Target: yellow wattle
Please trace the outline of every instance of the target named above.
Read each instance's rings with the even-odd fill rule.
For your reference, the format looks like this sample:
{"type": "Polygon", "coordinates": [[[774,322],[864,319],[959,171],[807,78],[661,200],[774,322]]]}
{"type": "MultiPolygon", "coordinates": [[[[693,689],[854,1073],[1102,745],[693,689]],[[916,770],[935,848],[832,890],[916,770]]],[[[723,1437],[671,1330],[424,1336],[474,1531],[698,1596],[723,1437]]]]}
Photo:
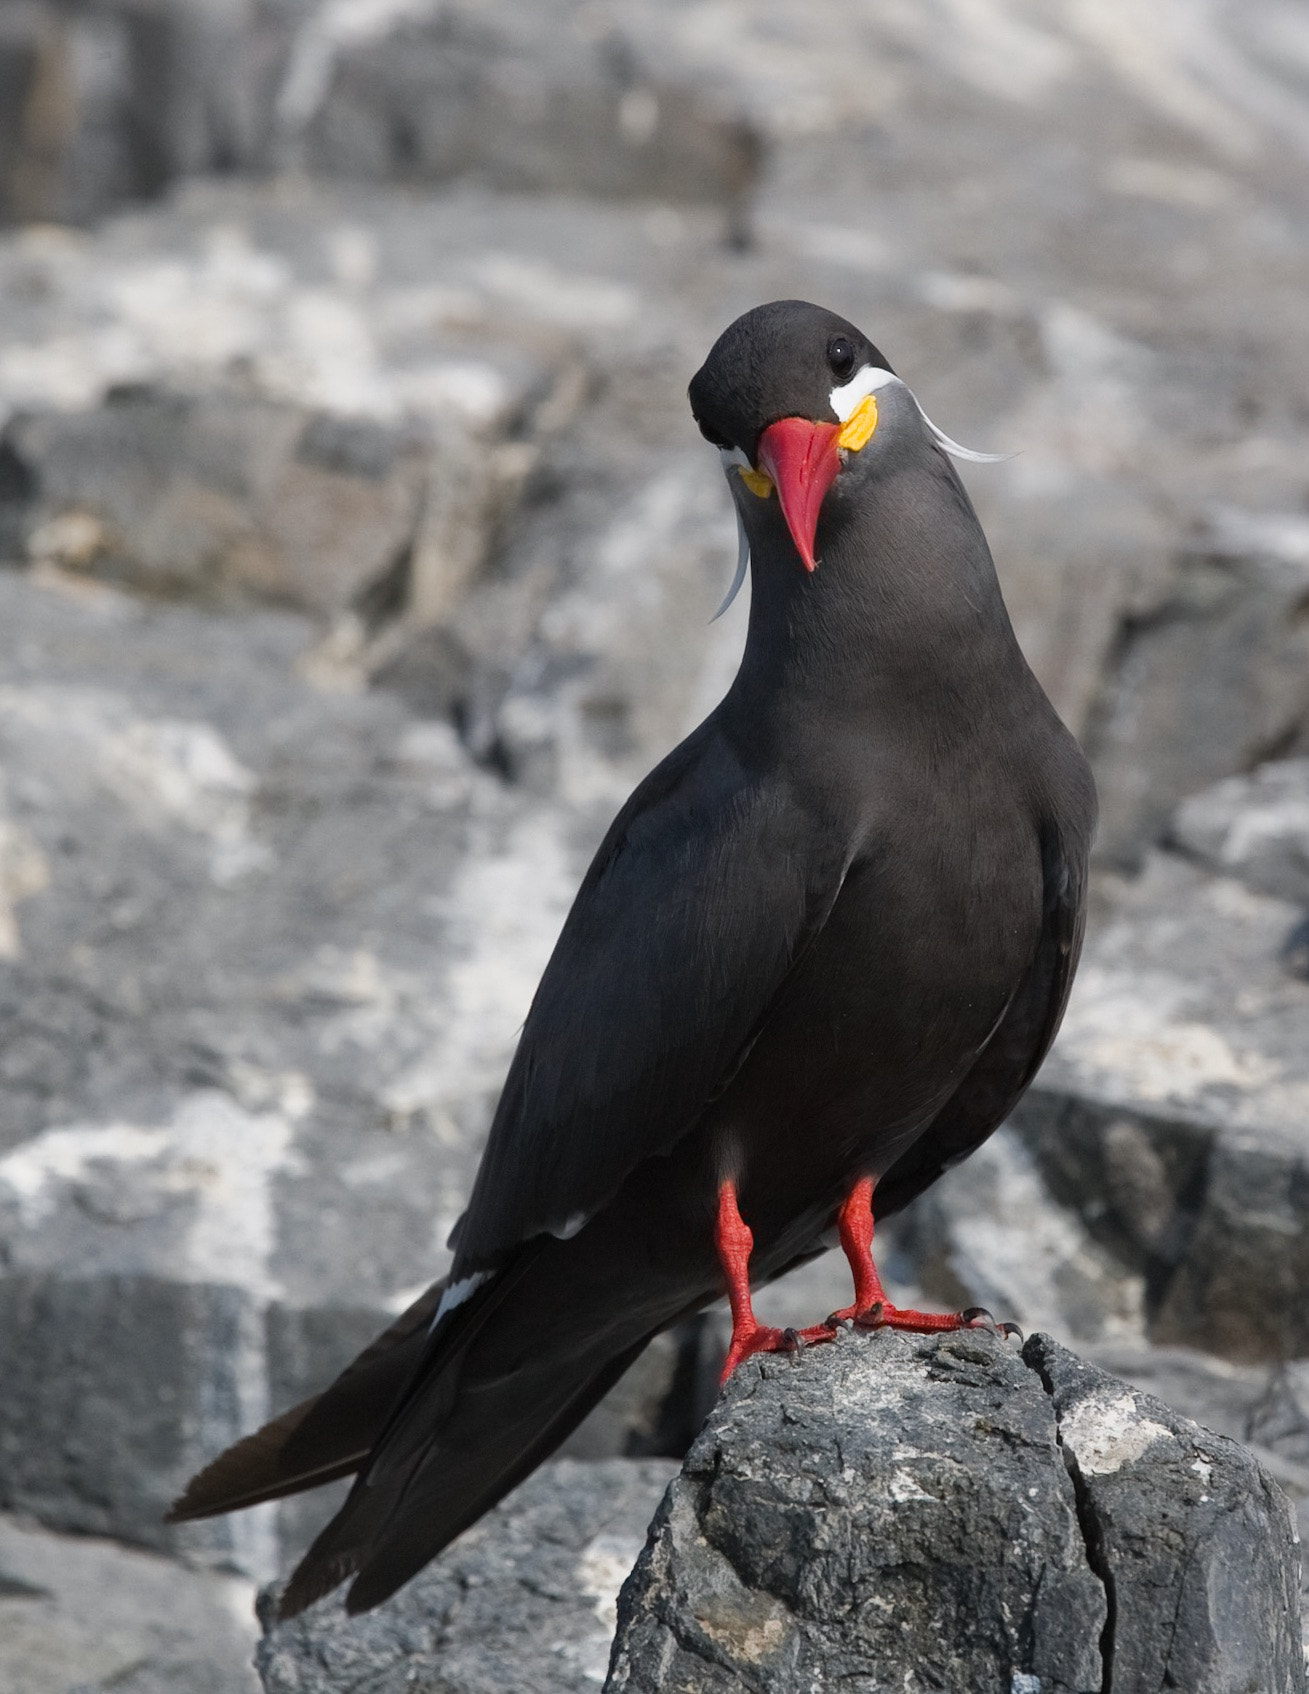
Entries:
{"type": "Polygon", "coordinates": [[[742,466],[738,468],[741,479],[748,489],[757,496],[761,498],[766,498],[772,493],[773,483],[766,473],[742,466]]]}
{"type": "Polygon", "coordinates": [[[878,411],[875,395],[869,394],[858,405],[843,425],[837,439],[837,448],[858,452],[865,446],[876,430],[878,419],[878,411]]]}

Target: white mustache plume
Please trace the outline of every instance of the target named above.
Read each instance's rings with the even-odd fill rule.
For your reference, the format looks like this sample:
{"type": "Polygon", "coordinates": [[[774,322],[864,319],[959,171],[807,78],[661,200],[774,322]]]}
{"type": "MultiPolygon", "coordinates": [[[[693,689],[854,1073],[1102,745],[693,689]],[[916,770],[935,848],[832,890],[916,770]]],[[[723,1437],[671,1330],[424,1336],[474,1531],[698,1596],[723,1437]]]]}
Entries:
{"type": "MultiPolygon", "coordinates": [[[[863,399],[885,386],[896,384],[909,394],[932,437],[945,452],[957,459],[980,464],[1004,462],[1013,457],[1011,453],[988,453],[968,448],[952,439],[931,420],[914,394],[894,373],[879,367],[863,366],[847,384],[830,391],[829,400],[832,410],[840,422],[845,423],[863,399]]],[[[735,573],[726,596],[709,622],[715,622],[726,613],[737,596],[745,580],[750,564],[749,545],[742,516],[734,497],[733,505],[737,520],[738,550],[735,573]]],[[[720,449],[720,459],[730,483],[734,470],[739,468],[750,469],[749,461],[739,448],[720,449]]]]}

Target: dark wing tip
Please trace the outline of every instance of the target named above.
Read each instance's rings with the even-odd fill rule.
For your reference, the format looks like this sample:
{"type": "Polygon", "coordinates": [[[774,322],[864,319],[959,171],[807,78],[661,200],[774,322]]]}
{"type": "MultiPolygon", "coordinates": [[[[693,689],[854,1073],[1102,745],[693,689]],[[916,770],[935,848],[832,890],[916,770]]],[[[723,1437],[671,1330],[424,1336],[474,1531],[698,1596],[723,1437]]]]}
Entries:
{"type": "MultiPolygon", "coordinates": [[[[307,1484],[288,1477],[283,1458],[284,1445],[316,1403],[317,1396],[304,1401],[224,1451],[192,1477],[166,1514],[164,1522],[178,1523],[216,1515],[277,1497],[307,1484]]],[[[349,1468],[357,1468],[357,1460],[349,1468]]]]}
{"type": "Polygon", "coordinates": [[[358,1472],[426,1342],[429,1323],[447,1284],[443,1277],[407,1308],[322,1394],[306,1399],[218,1455],[193,1478],[167,1512],[165,1522],[178,1523],[213,1516],[287,1496],[358,1472]]]}
{"type": "Polygon", "coordinates": [[[356,1473],[367,1456],[367,1447],[348,1453],[333,1452],[319,1457],[319,1463],[288,1462],[286,1446],[319,1402],[317,1395],[302,1402],[223,1452],[191,1478],[181,1495],[170,1506],[162,1521],[172,1524],[198,1520],[272,1501],[356,1473]]]}
{"type": "Polygon", "coordinates": [[[358,1567],[358,1553],[352,1550],[317,1555],[311,1550],[295,1571],[278,1599],[276,1616],[279,1622],[290,1620],[327,1595],[355,1573],[358,1567]]]}

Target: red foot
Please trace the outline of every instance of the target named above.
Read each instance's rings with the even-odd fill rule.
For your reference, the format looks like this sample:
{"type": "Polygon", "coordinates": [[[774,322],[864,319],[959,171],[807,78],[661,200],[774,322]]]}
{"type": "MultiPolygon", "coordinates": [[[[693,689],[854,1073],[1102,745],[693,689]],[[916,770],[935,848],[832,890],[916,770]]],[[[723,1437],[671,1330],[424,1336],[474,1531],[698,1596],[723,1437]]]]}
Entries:
{"type": "Polygon", "coordinates": [[[823,1323],[798,1330],[793,1328],[782,1329],[756,1324],[753,1329],[739,1330],[734,1327],[732,1340],[720,1379],[720,1387],[742,1361],[758,1353],[773,1352],[795,1353],[808,1346],[834,1341],[837,1327],[829,1320],[823,1323]]]}
{"type": "Polygon", "coordinates": [[[973,1323],[961,1313],[929,1313],[907,1308],[899,1308],[883,1300],[862,1312],[852,1311],[849,1314],[857,1328],[864,1329],[890,1328],[922,1333],[932,1333],[974,1327],[973,1323]]]}
{"type": "Polygon", "coordinates": [[[802,1343],[798,1332],[756,1324],[753,1329],[734,1327],[730,1346],[720,1379],[720,1385],[725,1382],[739,1364],[756,1353],[796,1351],[802,1343]]]}
{"type": "Polygon", "coordinates": [[[958,1313],[928,1313],[895,1306],[886,1296],[872,1257],[873,1225],[872,1203],[874,1186],[871,1179],[861,1179],[850,1192],[838,1215],[841,1244],[851,1268],[855,1285],[855,1303],[832,1314],[825,1322],[799,1331],[758,1325],[753,1313],[749,1283],[749,1261],[754,1237],[739,1212],[734,1184],[727,1180],[720,1186],[715,1241],[727,1284],[733,1319],[732,1339],[720,1381],[724,1383],[741,1361],[761,1352],[794,1351],[803,1346],[833,1340],[841,1323],[851,1322],[859,1329],[889,1328],[928,1334],[970,1328],[997,1328],[991,1316],[977,1307],[958,1313]]]}
{"type": "Polygon", "coordinates": [[[794,1351],[813,1342],[831,1340],[835,1331],[824,1324],[800,1331],[776,1328],[758,1324],[753,1313],[749,1283],[749,1260],[753,1247],[753,1234],[740,1215],[733,1182],[725,1181],[720,1186],[715,1242],[727,1284],[733,1320],[732,1339],[719,1383],[725,1383],[739,1363],[756,1353],[794,1351]]]}
{"type": "Polygon", "coordinates": [[[837,1215],[841,1245],[851,1267],[855,1285],[855,1303],[831,1316],[827,1322],[833,1326],[848,1320],[860,1329],[889,1328],[931,1333],[971,1327],[971,1313],[928,1313],[895,1306],[885,1295],[872,1255],[874,1224],[872,1207],[874,1183],[866,1177],[855,1184],[837,1215]]]}

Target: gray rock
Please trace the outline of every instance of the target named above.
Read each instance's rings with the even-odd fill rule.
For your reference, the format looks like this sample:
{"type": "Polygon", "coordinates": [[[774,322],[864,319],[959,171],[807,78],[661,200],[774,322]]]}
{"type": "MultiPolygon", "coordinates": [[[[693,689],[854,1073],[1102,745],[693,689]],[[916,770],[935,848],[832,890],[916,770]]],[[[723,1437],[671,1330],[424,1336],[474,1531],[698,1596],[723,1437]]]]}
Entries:
{"type": "Polygon", "coordinates": [[[305,24],[291,47],[281,99],[281,157],[326,174],[434,182],[469,173],[507,188],[716,202],[728,210],[732,231],[743,234],[762,159],[762,139],[728,89],[716,90],[682,60],[660,75],[620,7],[611,7],[600,31],[570,0],[553,0],[530,9],[476,5],[428,6],[380,23],[370,32],[336,26],[322,13],[305,24]]]}
{"type": "Polygon", "coordinates": [[[0,20],[0,70],[6,93],[0,139],[0,216],[16,221],[86,221],[128,200],[156,195],[178,177],[212,171],[308,168],[358,177],[432,182],[472,173],[501,185],[719,202],[739,225],[761,165],[761,140],[739,105],[682,62],[657,66],[615,10],[598,32],[569,0],[533,8],[414,4],[345,14],[319,0],[214,0],[201,6],[177,0],[143,6],[127,0],[61,5],[49,0],[16,0],[0,20]]]}
{"type": "Polygon", "coordinates": [[[1101,1688],[1100,1639],[1106,1616],[1104,1588],[1090,1567],[1049,1400],[1017,1354],[989,1336],[924,1341],[885,1334],[851,1337],[793,1360],[773,1358],[741,1367],[664,1502],[647,1547],[622,1595],[611,1690],[789,1689],[845,1681],[896,1687],[909,1675],[948,1687],[1007,1691],[1020,1676],[1053,1691],[1101,1688]]]}
{"type": "MultiPolygon", "coordinates": [[[[1209,547],[1183,556],[1171,588],[1152,616],[1126,628],[1088,739],[1101,798],[1102,822],[1098,851],[1103,860],[1133,860],[1142,842],[1162,836],[1180,799],[1222,776],[1247,769],[1272,750],[1295,748],[1309,716],[1309,632],[1299,611],[1309,590],[1309,550],[1300,543],[1278,549],[1246,525],[1220,547],[1218,535],[1209,547]]],[[[1272,885],[1265,876],[1258,884],[1265,891],[1290,898],[1284,880],[1272,885]]],[[[1197,826],[1208,839],[1213,814],[1197,826]]],[[[1239,875],[1230,859],[1217,868],[1239,875]]]]}
{"type": "MultiPolygon", "coordinates": [[[[1299,498],[1294,320],[1277,295],[1250,302],[1246,224],[1233,217],[1205,234],[1214,274],[1206,290],[1164,288],[1177,244],[1166,221],[1133,223],[1140,193],[1186,192],[1191,178],[1110,162],[1132,192],[1077,179],[1116,236],[1049,273],[1016,266],[1014,227],[1065,212],[1006,120],[979,106],[983,151],[1002,141],[1023,190],[1003,216],[935,223],[940,135],[918,69],[905,85],[902,133],[921,192],[891,194],[872,131],[840,138],[868,169],[829,206],[817,154],[827,129],[782,135],[755,248],[724,253],[711,218],[686,203],[655,208],[460,188],[425,197],[303,183],[192,185],[165,209],[112,223],[93,241],[41,229],[0,243],[0,412],[12,415],[0,453],[0,541],[59,564],[202,593],[253,587],[337,619],[317,658],[325,681],[381,680],[423,711],[456,718],[477,756],[540,788],[612,800],[665,749],[682,704],[710,704],[739,642],[739,617],[701,635],[729,573],[733,539],[716,472],[685,422],[685,378],[727,316],[748,300],[798,292],[836,301],[875,328],[934,413],[960,437],[1018,451],[1012,462],[970,474],[1022,641],[1061,710],[1088,737],[1105,797],[1104,852],[1131,860],[1180,795],[1297,736],[1304,708],[1293,523],[1258,521],[1238,500],[1291,509],[1299,498]],[[1250,483],[1239,408],[1253,394],[1264,418],[1258,488],[1250,483]],[[958,244],[985,255],[986,276],[959,268],[958,244]],[[1148,290],[1136,270],[1144,250],[1156,261],[1148,290]]],[[[634,5],[612,11],[662,77],[706,75],[714,55],[634,5]]],[[[822,66],[799,51],[766,99],[749,54],[728,55],[750,111],[803,114],[822,66]]],[[[1274,174],[1254,185],[1216,184],[1266,237],[1292,191],[1274,174]]]]}
{"type": "Polygon", "coordinates": [[[211,6],[52,5],[43,0],[17,0],[0,15],[0,73],[5,93],[0,121],[0,215],[7,221],[87,220],[126,200],[157,193],[181,168],[206,169],[243,156],[239,103],[232,100],[232,71],[252,70],[252,41],[242,53],[239,14],[253,11],[240,3],[211,6]],[[229,67],[225,62],[235,50],[245,63],[229,67]]]}
{"type": "Polygon", "coordinates": [[[676,307],[678,270],[707,243],[702,219],[652,225],[645,214],[466,194],[416,205],[405,196],[217,187],[189,192],[175,209],[117,224],[98,242],[26,236],[0,245],[0,291],[15,306],[1,339],[0,541],[39,563],[220,603],[243,593],[301,606],[332,622],[312,664],[324,684],[358,689],[375,677],[427,714],[458,718],[478,755],[545,778],[556,741],[577,746],[591,790],[602,764],[615,797],[689,722],[688,701],[710,705],[740,643],[739,621],[707,629],[735,544],[715,465],[697,448],[684,411],[685,372],[710,330],[687,330],[676,307]],[[627,612],[634,596],[650,602],[640,643],[627,612]]]}
{"type": "Polygon", "coordinates": [[[18,1518],[0,1516],[0,1685],[10,1694],[198,1694],[258,1694],[252,1660],[258,1632],[254,1614],[254,1584],[230,1573],[196,1570],[169,1559],[90,1538],[56,1535],[18,1518]]]}
{"type": "MultiPolygon", "coordinates": [[[[535,421],[558,381],[573,371],[578,352],[567,333],[545,348],[520,329],[473,353],[467,328],[449,327],[450,312],[480,315],[490,301],[391,274],[371,288],[384,233],[318,215],[281,218],[277,238],[257,247],[250,225],[251,204],[238,198],[228,217],[174,215],[121,228],[112,261],[74,243],[16,243],[0,256],[0,290],[29,304],[14,324],[9,384],[0,373],[0,413],[14,412],[2,439],[9,480],[0,479],[0,540],[31,559],[161,592],[219,601],[243,594],[303,608],[341,625],[351,613],[357,646],[402,610],[422,628],[442,616],[482,565],[495,529],[531,462],[535,421]],[[46,352],[25,370],[20,349],[48,337],[46,352]]],[[[268,214],[277,196],[253,199],[268,214]]]]}
{"type": "MultiPolygon", "coordinates": [[[[1285,973],[1277,956],[1295,909],[1169,855],[1153,855],[1140,879],[1120,887],[1090,937],[1063,1028],[1037,1083],[1012,1120],[1055,1199],[1143,1285],[1145,1326],[1151,1340],[1192,1345],[1239,1361],[1296,1357],[1309,1351],[1303,1296],[1307,1270],[1295,1245],[1305,1238],[1302,1196],[1309,1081],[1304,1034],[1309,1013],[1309,987],[1285,973]]],[[[967,1166],[952,1181],[968,1183],[967,1166]]]]}
{"type": "Polygon", "coordinates": [[[1309,908],[1309,758],[1271,761],[1248,775],[1232,777],[1188,798],[1178,809],[1172,824],[1172,838],[1179,848],[1219,874],[1237,878],[1256,891],[1309,908]]]}
{"type": "MultiPolygon", "coordinates": [[[[312,634],[303,620],[147,606],[72,578],[0,576],[0,605],[9,640],[0,670],[0,739],[5,773],[0,820],[0,1005],[6,1028],[0,1108],[0,1330],[8,1369],[0,1417],[0,1500],[57,1526],[201,1552],[267,1576],[313,1525],[298,1507],[281,1521],[264,1509],[195,1529],[165,1530],[158,1515],[192,1469],[275,1410],[320,1387],[415,1289],[446,1266],[445,1238],[463,1202],[507,1055],[591,840],[574,816],[515,794],[471,762],[447,726],[413,722],[392,696],[323,693],[294,672],[312,634]]],[[[678,1370],[678,1346],[666,1340],[583,1439],[592,1453],[658,1446],[662,1403],[678,1370]]]]}
{"type": "Polygon", "coordinates": [[[988,1694],[1041,1690],[1254,1690],[1290,1694],[1304,1687],[1297,1604],[1298,1550],[1286,1501],[1250,1455],[1036,1336],[1019,1355],[996,1337],[974,1333],[928,1339],[880,1333],[742,1367],[687,1459],[652,1528],[650,1541],[621,1596],[610,1690],[787,1690],[838,1681],[881,1688],[921,1681],[988,1694]]]}
{"type": "Polygon", "coordinates": [[[1304,1686],[1305,1670],[1299,1627],[1299,1539],[1286,1501],[1267,1472],[1242,1448],[1170,1413],[1160,1402],[1134,1392],[1041,1336],[1034,1336],[1023,1357],[1040,1374],[1051,1396],[1059,1441],[1073,1480],[1092,1567],[1104,1580],[1109,1609],[1104,1644],[1113,1688],[1145,1692],[1180,1687],[1201,1694],[1226,1694],[1233,1689],[1298,1690],[1304,1686]]]}
{"type": "Polygon", "coordinates": [[[351,1619],[330,1596],[287,1624],[274,1623],[275,1587],[260,1596],[266,1632],[256,1659],[267,1694],[498,1694],[583,1694],[603,1682],[615,1625],[615,1598],[644,1541],[647,1524],[675,1468],[669,1461],[618,1460],[588,1465],[565,1459],[548,1464],[389,1601],[369,1614],[351,1619]]]}
{"type": "MultiPolygon", "coordinates": [[[[1030,1093],[991,1142],[922,1197],[887,1236],[887,1267],[947,1307],[979,1304],[1029,1329],[1043,1327],[1094,1348],[1178,1343],[1246,1363],[1300,1357],[1309,1347],[1302,1296],[1306,1271],[1295,1250],[1306,1228],[1300,1200],[1309,1078],[1304,1033],[1309,1017],[1309,987],[1287,974],[1280,954],[1295,908],[1172,854],[1154,854],[1139,879],[1103,889],[1061,1035],[1030,1093]]],[[[1200,820],[1223,816],[1208,836],[1215,861],[1243,829],[1235,785],[1224,785],[1183,810],[1190,843],[1200,841],[1200,820]]],[[[1260,781],[1240,779],[1239,795],[1277,793],[1261,810],[1251,803],[1248,841],[1272,839],[1274,822],[1289,818],[1279,766],[1260,781]]]]}
{"type": "Polygon", "coordinates": [[[1096,1235],[1078,1210],[1054,1198],[1036,1159],[1013,1126],[1004,1126],[961,1166],[949,1172],[906,1212],[878,1234],[882,1238],[881,1261],[889,1272],[919,1285],[930,1303],[958,1311],[977,1304],[1028,1332],[1046,1328],[1080,1345],[1141,1343],[1146,1337],[1145,1276],[1137,1266],[1096,1235]],[[1024,1219],[1021,1230],[1014,1227],[1015,1216],[1024,1219]]]}
{"type": "Polygon", "coordinates": [[[432,445],[374,423],[312,415],[260,399],[218,392],[195,397],[141,389],[111,394],[107,404],[87,412],[25,419],[9,431],[9,444],[39,495],[27,504],[25,550],[33,559],[84,570],[153,591],[212,597],[240,591],[326,615],[348,612],[399,570],[412,550],[435,450],[432,445]]]}

